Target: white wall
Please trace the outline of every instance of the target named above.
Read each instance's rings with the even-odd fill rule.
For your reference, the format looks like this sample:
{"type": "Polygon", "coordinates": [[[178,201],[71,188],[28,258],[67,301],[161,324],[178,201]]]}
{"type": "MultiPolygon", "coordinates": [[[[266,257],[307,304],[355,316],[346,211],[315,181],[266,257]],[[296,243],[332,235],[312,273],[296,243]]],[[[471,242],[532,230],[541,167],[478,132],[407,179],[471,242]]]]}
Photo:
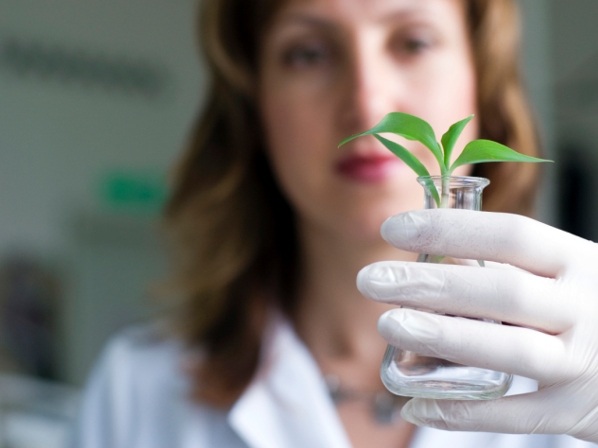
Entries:
{"type": "Polygon", "coordinates": [[[190,0],[1,0],[0,5],[0,43],[9,38],[28,45],[37,44],[94,59],[144,61],[166,71],[168,88],[155,99],[103,87],[97,84],[83,85],[35,75],[19,76],[5,66],[0,65],[0,261],[13,252],[30,254],[58,272],[63,283],[62,326],[62,377],[81,384],[93,359],[108,335],[122,325],[141,316],[145,309],[145,287],[150,278],[162,276],[162,254],[151,232],[153,217],[146,215],[129,215],[107,210],[99,192],[99,185],[107,173],[121,169],[164,174],[182,146],[201,97],[202,74],[194,46],[195,2],[190,0]]]}
{"type": "Polygon", "coordinates": [[[2,0],[0,7],[0,36],[10,36],[28,42],[37,40],[72,50],[82,49],[93,55],[105,54],[109,57],[143,58],[167,68],[173,87],[162,99],[150,100],[94,87],[85,87],[32,77],[20,78],[3,70],[0,74],[0,254],[12,248],[28,249],[53,254],[65,245],[64,215],[79,209],[93,209],[98,205],[97,184],[105,173],[113,168],[126,167],[165,170],[181,146],[200,95],[201,74],[193,46],[194,2],[158,0],[103,0],[2,0]]]}
{"type": "MultiPolygon", "coordinates": [[[[555,131],[559,158],[576,166],[572,172],[568,172],[568,176],[576,179],[564,179],[565,186],[572,180],[576,188],[566,200],[569,205],[575,203],[574,221],[578,223],[570,229],[594,241],[598,240],[598,178],[595,174],[598,169],[598,28],[595,23],[598,17],[598,2],[594,0],[551,0],[549,4],[552,23],[551,45],[553,64],[555,100],[555,131]]],[[[568,167],[563,163],[562,168],[568,167]]]]}
{"type": "MultiPolygon", "coordinates": [[[[539,129],[546,157],[554,160],[558,158],[555,149],[554,141],[555,137],[554,126],[554,103],[552,63],[552,57],[550,45],[551,26],[552,26],[549,8],[549,4],[544,0],[520,0],[523,22],[523,46],[522,51],[524,72],[526,80],[526,84],[539,125],[539,129]]],[[[545,165],[543,183],[540,193],[537,210],[537,219],[550,224],[556,224],[556,205],[554,201],[555,181],[555,170],[554,165],[545,165]]]]}
{"type": "Polygon", "coordinates": [[[572,1],[552,0],[550,4],[554,24],[553,28],[552,49],[553,56],[554,86],[557,93],[557,116],[556,129],[561,142],[577,142],[587,145],[585,155],[589,162],[598,164],[598,148],[595,143],[598,137],[598,27],[595,22],[598,17],[598,3],[594,0],[576,0],[572,1]]]}
{"type": "Polygon", "coordinates": [[[548,3],[552,20],[552,31],[551,48],[554,60],[553,70],[555,82],[558,83],[569,76],[575,71],[593,54],[598,50],[598,27],[596,23],[598,16],[598,2],[594,0],[550,0],[548,3]]]}

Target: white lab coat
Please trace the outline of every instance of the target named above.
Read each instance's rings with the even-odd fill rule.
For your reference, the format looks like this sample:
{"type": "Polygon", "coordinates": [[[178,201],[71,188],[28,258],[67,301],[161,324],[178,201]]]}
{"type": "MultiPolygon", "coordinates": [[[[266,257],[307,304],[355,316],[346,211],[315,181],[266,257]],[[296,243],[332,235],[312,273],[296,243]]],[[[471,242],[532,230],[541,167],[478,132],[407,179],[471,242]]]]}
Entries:
{"type": "MultiPolygon", "coordinates": [[[[276,318],[265,340],[264,360],[256,378],[228,412],[221,411],[188,399],[190,382],[180,369],[187,355],[177,340],[156,337],[155,331],[148,327],[132,329],[114,338],[108,345],[88,384],[73,445],[78,448],[350,448],[350,443],[314,359],[288,323],[276,318]]],[[[594,445],[565,436],[527,435],[451,432],[422,428],[416,434],[411,448],[579,448],[594,445]]],[[[529,388],[529,380],[517,379],[512,390],[529,388]]]]}

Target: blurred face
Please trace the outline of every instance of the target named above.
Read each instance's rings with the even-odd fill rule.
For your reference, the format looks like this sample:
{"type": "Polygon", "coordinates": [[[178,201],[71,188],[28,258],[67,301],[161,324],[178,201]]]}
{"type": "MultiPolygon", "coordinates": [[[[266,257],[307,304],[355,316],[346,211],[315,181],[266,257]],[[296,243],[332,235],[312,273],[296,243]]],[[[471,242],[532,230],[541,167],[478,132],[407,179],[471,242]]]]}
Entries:
{"type": "MultiPolygon", "coordinates": [[[[279,12],[264,38],[260,60],[259,102],[266,132],[268,154],[281,187],[297,213],[300,227],[329,231],[354,239],[378,238],[379,226],[389,215],[422,207],[423,191],[409,168],[370,136],[357,139],[338,149],[339,142],[347,136],[374,127],[388,112],[401,111],[419,116],[431,123],[439,139],[451,124],[475,112],[475,76],[462,0],[291,0],[279,12]]],[[[396,139],[423,161],[433,175],[440,173],[431,153],[419,143],[396,139]]],[[[455,149],[455,157],[464,143],[477,135],[475,119],[465,130],[455,149]]],[[[467,174],[467,167],[455,174],[467,174]]]]}

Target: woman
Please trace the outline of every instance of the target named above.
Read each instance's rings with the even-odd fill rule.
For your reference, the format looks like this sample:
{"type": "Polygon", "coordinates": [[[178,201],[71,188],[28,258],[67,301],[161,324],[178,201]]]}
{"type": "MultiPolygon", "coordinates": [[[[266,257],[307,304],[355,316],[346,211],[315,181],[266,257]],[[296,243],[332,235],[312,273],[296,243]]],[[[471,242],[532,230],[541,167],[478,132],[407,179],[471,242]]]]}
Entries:
{"type": "MultiPolygon", "coordinates": [[[[376,321],[386,311],[380,323],[382,334],[397,345],[428,352],[443,344],[448,357],[458,362],[491,363],[496,370],[539,373],[539,370],[508,364],[507,348],[499,358],[475,357],[475,345],[463,344],[463,353],[441,338],[410,338],[401,314],[409,310],[392,310],[401,301],[401,285],[391,275],[414,261],[414,252],[426,252],[427,215],[403,214],[412,209],[420,209],[422,195],[414,175],[398,160],[368,139],[359,139],[339,149],[342,138],[375,125],[387,112],[399,110],[428,119],[438,133],[473,112],[477,117],[466,129],[458,146],[478,136],[495,140],[535,156],[538,148],[518,76],[515,7],[510,0],[291,0],[246,2],[241,0],[204,0],[201,40],[213,80],[204,112],[175,175],[174,191],[165,217],[179,255],[176,281],[181,299],[167,328],[178,333],[163,337],[162,328],[139,329],[120,336],[110,344],[97,370],[93,373],[83,410],[77,446],[143,447],[543,446],[550,438],[418,430],[408,420],[392,417],[405,401],[392,399],[383,419],[378,399],[384,390],[379,378],[379,363],[387,343],[376,332],[376,321]],[[384,226],[385,237],[399,248],[396,250],[379,237],[379,227],[388,216],[400,214],[384,226]],[[383,297],[373,279],[382,278],[395,294],[383,297]],[[355,276],[363,266],[376,262],[359,274],[361,291],[378,301],[368,301],[355,288],[355,276]],[[412,238],[401,239],[401,231],[418,215],[412,238]]],[[[520,239],[496,224],[511,223],[514,215],[468,215],[469,222],[443,212],[432,230],[443,235],[441,251],[431,252],[462,256],[464,239],[472,240],[467,258],[514,262],[511,253],[525,261],[518,264],[528,270],[537,256],[547,258],[534,244],[506,254],[485,243],[495,234],[504,247],[515,248],[520,239]],[[451,235],[453,224],[478,233],[451,235]]],[[[477,173],[492,179],[485,196],[486,210],[529,214],[537,169],[529,164],[491,164],[473,169],[463,166],[459,174],[477,173]]],[[[526,326],[531,314],[519,309],[494,309],[476,303],[476,295],[464,303],[450,290],[451,306],[430,301],[430,309],[453,306],[462,312],[453,314],[498,314],[499,319],[526,326]]],[[[434,401],[411,401],[404,415],[419,424],[441,419],[439,426],[454,429],[456,425],[434,401]]],[[[469,430],[500,429],[501,432],[555,432],[551,427],[523,425],[522,418],[504,424],[479,412],[480,421],[468,415],[469,430]]],[[[425,162],[431,172],[438,172],[424,147],[408,142],[408,148],[425,162]]],[[[592,440],[595,434],[575,424],[557,431],[592,440]]],[[[564,331],[565,325],[547,326],[550,316],[527,326],[543,330],[564,331]]],[[[539,423],[548,407],[535,409],[529,423],[539,423]]],[[[450,415],[464,415],[470,404],[456,404],[450,415]]],[[[557,400],[572,396],[568,389],[553,388],[557,400]]],[[[477,412],[506,401],[474,403],[477,412]]],[[[588,407],[586,420],[581,417],[575,422],[597,424],[588,407]]],[[[435,296],[432,287],[422,287],[422,300],[435,296]]],[[[496,284],[497,295],[511,297],[503,284],[496,284]]],[[[568,378],[573,384],[583,376],[578,368],[568,378]]],[[[556,285],[542,284],[557,300],[556,285]]],[[[479,278],[470,279],[472,286],[486,285],[479,278]]],[[[451,324],[434,321],[437,329],[451,324]]],[[[587,331],[579,341],[591,341],[587,331]]],[[[554,275],[554,270],[531,271],[554,275]]]]}

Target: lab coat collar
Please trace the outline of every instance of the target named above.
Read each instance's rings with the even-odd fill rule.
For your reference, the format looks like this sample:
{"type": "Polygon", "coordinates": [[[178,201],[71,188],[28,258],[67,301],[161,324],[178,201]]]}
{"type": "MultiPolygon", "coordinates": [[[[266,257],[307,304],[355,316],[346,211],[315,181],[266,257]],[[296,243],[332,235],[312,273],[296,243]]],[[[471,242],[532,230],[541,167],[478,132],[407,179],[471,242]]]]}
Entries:
{"type": "MultiPolygon", "coordinates": [[[[229,412],[228,423],[240,438],[251,448],[351,448],[350,442],[331,399],[318,366],[305,345],[300,341],[289,322],[283,317],[277,316],[272,320],[264,341],[263,361],[256,377],[229,412]]],[[[529,436],[482,433],[449,432],[428,428],[419,428],[411,444],[411,448],[454,446],[465,448],[492,447],[501,448],[552,446],[550,436],[544,440],[543,436],[529,436]]],[[[508,395],[530,392],[537,388],[537,383],[517,376],[508,395]]],[[[563,447],[571,441],[565,440],[563,447]]]]}
{"type": "Polygon", "coordinates": [[[305,346],[298,338],[287,320],[277,314],[266,332],[261,365],[255,378],[231,409],[228,416],[229,425],[250,448],[302,448],[307,446],[315,448],[350,448],[351,445],[328,392],[322,376],[315,361],[305,346]]]}

